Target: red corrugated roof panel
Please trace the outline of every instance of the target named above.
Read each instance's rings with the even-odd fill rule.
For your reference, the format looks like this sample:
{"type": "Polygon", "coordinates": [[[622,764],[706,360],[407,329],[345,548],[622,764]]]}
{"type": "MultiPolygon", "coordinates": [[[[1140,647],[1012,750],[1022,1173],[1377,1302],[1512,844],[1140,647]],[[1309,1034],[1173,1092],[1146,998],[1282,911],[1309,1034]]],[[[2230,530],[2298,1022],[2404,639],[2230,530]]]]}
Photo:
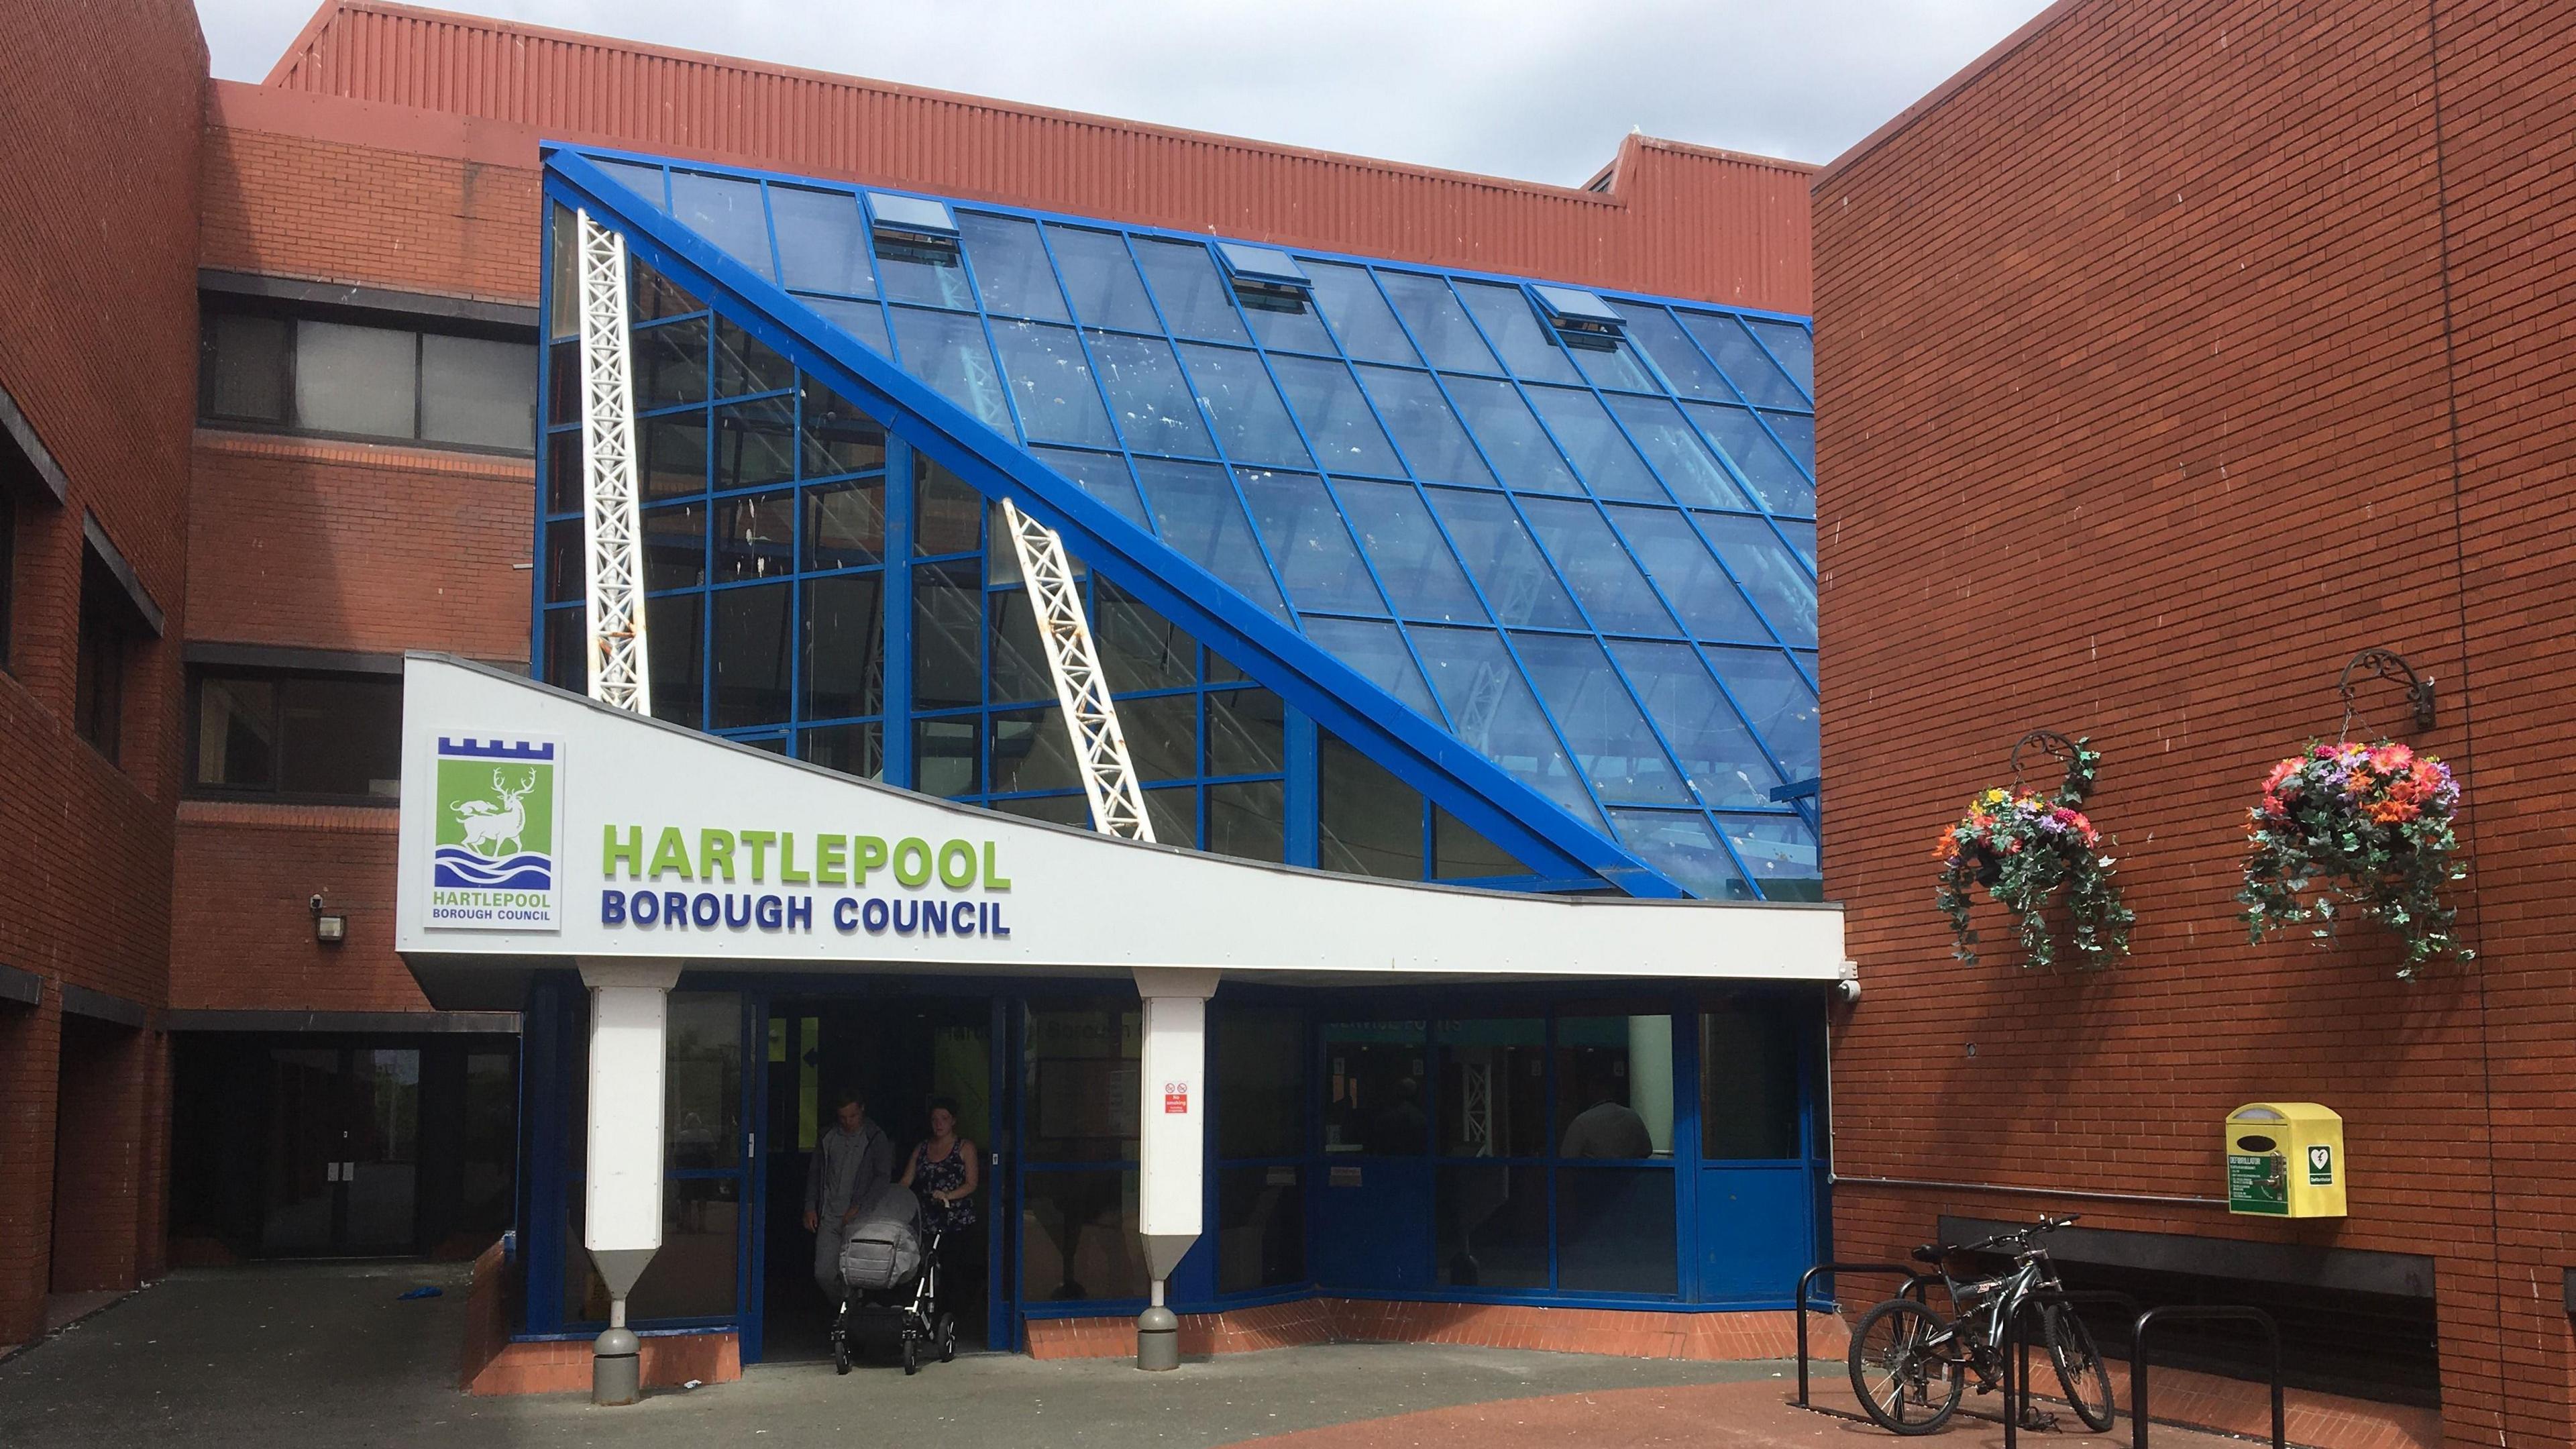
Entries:
{"type": "Polygon", "coordinates": [[[1810,306],[1808,190],[1814,167],[1628,136],[1602,190],[1557,187],[1424,168],[809,71],[368,0],[333,0],[319,11],[271,71],[266,86],[403,105],[530,126],[546,134],[1147,224],[1806,313],[1810,306]]]}

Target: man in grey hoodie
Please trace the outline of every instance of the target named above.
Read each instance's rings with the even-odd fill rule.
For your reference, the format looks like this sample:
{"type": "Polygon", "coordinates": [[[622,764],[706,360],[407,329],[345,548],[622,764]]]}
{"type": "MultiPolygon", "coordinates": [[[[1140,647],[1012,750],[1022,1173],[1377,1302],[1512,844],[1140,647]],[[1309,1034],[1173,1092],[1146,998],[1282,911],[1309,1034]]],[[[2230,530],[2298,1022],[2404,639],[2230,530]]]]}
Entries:
{"type": "Polygon", "coordinates": [[[864,1098],[852,1091],[837,1098],[834,1125],[820,1135],[810,1160],[803,1223],[815,1236],[815,1278],[827,1298],[838,1304],[842,1290],[837,1262],[850,1218],[893,1178],[894,1153],[890,1139],[865,1114],[864,1098]]]}

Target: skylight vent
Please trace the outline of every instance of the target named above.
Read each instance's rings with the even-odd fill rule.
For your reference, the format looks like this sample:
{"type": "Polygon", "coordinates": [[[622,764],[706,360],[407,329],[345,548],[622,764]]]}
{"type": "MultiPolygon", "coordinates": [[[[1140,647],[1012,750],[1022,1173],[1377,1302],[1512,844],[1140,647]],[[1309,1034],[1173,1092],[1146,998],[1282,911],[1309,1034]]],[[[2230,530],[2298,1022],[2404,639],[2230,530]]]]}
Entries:
{"type": "Polygon", "coordinates": [[[1229,278],[1238,291],[1303,299],[1311,290],[1312,281],[1292,256],[1278,249],[1242,243],[1220,241],[1213,244],[1229,278]]]}
{"type": "Polygon", "coordinates": [[[865,193],[869,215],[881,238],[912,244],[954,248],[959,245],[959,228],[948,206],[939,201],[875,192],[865,193]]]}
{"type": "Polygon", "coordinates": [[[1601,347],[1612,345],[1624,334],[1625,319],[1598,295],[1582,289],[1533,284],[1528,289],[1549,323],[1565,341],[1575,345],[1601,347]]]}

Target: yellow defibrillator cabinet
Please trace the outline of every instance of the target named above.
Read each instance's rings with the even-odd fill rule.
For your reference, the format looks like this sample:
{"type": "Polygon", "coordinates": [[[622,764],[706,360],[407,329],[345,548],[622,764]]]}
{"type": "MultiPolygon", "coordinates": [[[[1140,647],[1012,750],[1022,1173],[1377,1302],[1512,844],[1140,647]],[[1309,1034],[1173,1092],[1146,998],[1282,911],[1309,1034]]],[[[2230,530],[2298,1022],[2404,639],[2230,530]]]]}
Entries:
{"type": "Polygon", "coordinates": [[[2346,1214],[2347,1165],[2340,1115],[2319,1104],[2299,1102],[2251,1103],[2232,1112],[2226,1120],[2224,1145],[2230,1213],[2294,1218],[2339,1217],[2346,1214]]]}

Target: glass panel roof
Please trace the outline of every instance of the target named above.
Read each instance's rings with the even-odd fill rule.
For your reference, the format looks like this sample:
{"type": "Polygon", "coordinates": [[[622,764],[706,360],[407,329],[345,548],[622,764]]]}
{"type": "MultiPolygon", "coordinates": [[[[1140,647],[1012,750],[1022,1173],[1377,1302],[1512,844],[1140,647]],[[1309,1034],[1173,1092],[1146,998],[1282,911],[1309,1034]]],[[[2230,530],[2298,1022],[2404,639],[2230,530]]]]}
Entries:
{"type": "MultiPolygon", "coordinates": [[[[602,155],[595,162],[863,346],[878,352],[1375,685],[1697,895],[1813,897],[1815,842],[1807,821],[1769,792],[1817,775],[1812,377],[1805,322],[1589,288],[1622,319],[1624,335],[1559,337],[1529,298],[1542,280],[1460,273],[894,193],[602,155]],[[940,245],[870,229],[892,198],[946,209],[958,237],[940,245]],[[1228,280],[1276,270],[1281,259],[1311,282],[1311,294],[1245,291],[1228,280]],[[1215,246],[1239,247],[1230,275],[1215,246]]],[[[720,486],[746,486],[771,474],[751,432],[718,441],[720,486]]],[[[679,403],[685,380],[661,381],[639,336],[639,404],[679,403]]]]}

